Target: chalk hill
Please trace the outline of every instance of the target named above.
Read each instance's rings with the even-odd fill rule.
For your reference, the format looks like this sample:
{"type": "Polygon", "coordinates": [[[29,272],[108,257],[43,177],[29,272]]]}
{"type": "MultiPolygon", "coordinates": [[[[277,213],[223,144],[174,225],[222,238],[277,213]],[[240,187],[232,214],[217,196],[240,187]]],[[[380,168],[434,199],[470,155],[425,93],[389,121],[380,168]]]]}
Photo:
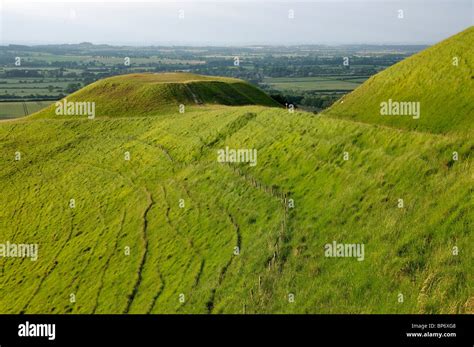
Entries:
{"type": "Polygon", "coordinates": [[[96,101],[97,118],[57,116],[51,108],[29,117],[0,124],[0,313],[459,313],[474,312],[472,285],[473,157],[472,114],[467,94],[470,82],[471,29],[379,74],[322,117],[298,110],[293,114],[281,107],[259,90],[239,80],[183,74],[148,74],[117,76],[93,84],[66,98],[72,101],[96,101]],[[378,103],[384,98],[420,99],[423,105],[420,120],[383,120],[378,114],[378,103]],[[256,149],[255,166],[245,162],[218,162],[219,149],[256,149]],[[6,244],[38,244],[37,261],[16,257],[4,257],[6,244]],[[326,257],[326,245],[364,246],[364,253],[326,257]],[[455,68],[450,65],[452,55],[460,56],[460,65],[455,68]],[[186,105],[186,113],[178,113],[179,102],[186,105]]]}
{"type": "MultiPolygon", "coordinates": [[[[209,76],[204,76],[187,73],[146,73],[115,76],[98,81],[70,95],[66,98],[68,102],[95,102],[96,117],[124,117],[150,115],[161,115],[168,112],[175,112],[182,103],[186,108],[201,105],[221,105],[234,106],[247,105],[280,106],[277,102],[259,89],[239,79],[209,76]]],[[[54,104],[50,107],[32,117],[57,117],[54,112],[54,104]]]]}
{"type": "Polygon", "coordinates": [[[355,90],[338,101],[324,113],[336,117],[409,129],[442,133],[453,131],[473,131],[474,122],[474,26],[404,60],[373,76],[355,90]],[[420,102],[420,119],[414,119],[408,116],[380,116],[380,104],[389,100],[398,101],[420,102]]]}

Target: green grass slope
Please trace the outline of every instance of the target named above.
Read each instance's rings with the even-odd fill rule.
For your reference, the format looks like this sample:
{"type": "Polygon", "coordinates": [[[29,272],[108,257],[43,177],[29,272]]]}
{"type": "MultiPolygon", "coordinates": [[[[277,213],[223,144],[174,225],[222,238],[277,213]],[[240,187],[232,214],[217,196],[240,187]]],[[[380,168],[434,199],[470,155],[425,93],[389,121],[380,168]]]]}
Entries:
{"type": "Polygon", "coordinates": [[[365,122],[438,133],[444,133],[452,131],[473,131],[474,109],[473,97],[474,93],[474,27],[470,27],[464,31],[445,40],[375,75],[351,93],[341,99],[325,112],[327,115],[365,122]],[[420,102],[420,119],[414,119],[410,116],[380,115],[380,104],[389,100],[398,101],[411,101],[420,102]],[[453,65],[453,58],[457,58],[458,65],[453,65]]]}
{"type": "MultiPolygon", "coordinates": [[[[241,105],[260,105],[274,107],[280,106],[276,101],[257,88],[239,79],[209,76],[204,76],[187,73],[149,73],[147,74],[133,74],[116,76],[98,81],[66,97],[68,102],[95,102],[96,117],[125,117],[145,115],[160,115],[170,112],[175,113],[181,103],[187,107],[222,105],[234,106],[241,105]]],[[[55,114],[55,105],[52,106],[34,115],[33,118],[71,118],[80,116],[59,116],[55,114]]]]}
{"type": "Polygon", "coordinates": [[[34,116],[0,123],[0,243],[36,243],[39,247],[38,261],[1,256],[0,313],[458,313],[474,312],[472,289],[473,233],[473,131],[440,133],[412,131],[301,112],[289,113],[285,109],[260,105],[238,106],[240,95],[230,101],[225,88],[215,88],[215,83],[235,84],[212,78],[196,81],[181,74],[174,77],[143,75],[104,80],[75,94],[92,96],[104,111],[93,121],[84,117],[55,117],[53,109],[34,116]],[[179,113],[177,107],[163,108],[163,98],[176,105],[176,97],[157,98],[156,89],[195,84],[192,91],[206,101],[179,113]],[[324,247],[331,242],[364,244],[364,259],[326,257],[324,247]],[[225,147],[258,150],[257,164],[218,162],[217,152],[225,147]],[[131,96],[150,102],[134,104],[131,96]],[[21,160],[14,160],[17,152],[21,152],[21,160]],[[70,199],[75,199],[75,208],[70,207],[70,199]]]}
{"type": "Polygon", "coordinates": [[[472,225],[473,183],[472,138],[417,133],[313,116],[306,113],[288,114],[285,110],[248,106],[195,113],[147,117],[82,120],[34,120],[0,123],[0,180],[2,184],[0,219],[1,242],[39,243],[39,258],[36,262],[14,258],[1,258],[0,305],[2,313],[296,313],[441,313],[472,312],[472,225]],[[258,149],[258,165],[217,163],[217,150],[225,147],[258,149]],[[324,244],[333,242],[365,244],[365,260],[324,257],[324,244]],[[23,160],[14,161],[14,152],[21,151],[23,160]],[[290,209],[284,199],[294,199],[295,207],[290,209]],[[459,152],[459,161],[452,161],[452,151],[459,152]],[[74,209],[68,207],[71,197],[77,201],[74,209]],[[404,208],[398,208],[398,198],[404,199],[404,208]],[[124,152],[130,152],[131,161],[124,160],[124,152]],[[76,294],[76,303],[70,303],[70,294],[76,294]],[[295,294],[295,302],[288,302],[289,294],[295,294]],[[349,152],[349,160],[343,161],[343,152],[349,152]],[[240,255],[234,255],[234,247],[239,247],[240,255]],[[453,255],[453,247],[458,247],[459,255],[453,255]],[[397,302],[401,292],[405,302],[397,302]]]}

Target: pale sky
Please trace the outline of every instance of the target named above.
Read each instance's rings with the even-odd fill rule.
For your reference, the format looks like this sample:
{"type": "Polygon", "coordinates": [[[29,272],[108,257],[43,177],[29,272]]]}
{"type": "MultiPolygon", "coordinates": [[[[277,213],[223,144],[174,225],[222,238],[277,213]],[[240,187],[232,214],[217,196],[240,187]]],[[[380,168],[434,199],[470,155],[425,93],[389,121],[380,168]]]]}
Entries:
{"type": "Polygon", "coordinates": [[[226,45],[267,44],[271,45],[312,44],[357,44],[362,43],[393,44],[433,44],[473,25],[474,11],[474,0],[420,0],[398,1],[376,0],[316,0],[296,1],[272,0],[202,1],[198,0],[176,1],[96,1],[92,0],[72,1],[46,1],[0,0],[0,44],[11,44],[79,43],[83,42],[136,45],[226,45]]]}

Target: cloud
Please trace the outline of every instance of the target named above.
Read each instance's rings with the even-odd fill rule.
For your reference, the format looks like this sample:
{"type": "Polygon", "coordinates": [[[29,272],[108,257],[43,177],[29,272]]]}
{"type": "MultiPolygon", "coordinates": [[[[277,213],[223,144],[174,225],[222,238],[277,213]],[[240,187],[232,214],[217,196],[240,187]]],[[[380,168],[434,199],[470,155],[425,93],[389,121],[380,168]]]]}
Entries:
{"type": "Polygon", "coordinates": [[[128,1],[99,1],[86,0],[71,2],[52,0],[15,1],[5,0],[1,14],[3,43],[68,43],[88,41],[96,43],[157,44],[206,44],[227,45],[238,44],[355,43],[431,43],[439,41],[471,25],[472,5],[471,0],[453,0],[449,1],[427,0],[397,1],[373,0],[280,1],[268,0],[207,1],[201,0],[173,1],[143,1],[139,3],[128,1]],[[403,9],[405,17],[402,21],[397,16],[398,9],[403,9]],[[295,18],[290,21],[288,14],[289,9],[294,10],[295,18]],[[178,10],[184,10],[184,19],[178,19],[178,10]]]}

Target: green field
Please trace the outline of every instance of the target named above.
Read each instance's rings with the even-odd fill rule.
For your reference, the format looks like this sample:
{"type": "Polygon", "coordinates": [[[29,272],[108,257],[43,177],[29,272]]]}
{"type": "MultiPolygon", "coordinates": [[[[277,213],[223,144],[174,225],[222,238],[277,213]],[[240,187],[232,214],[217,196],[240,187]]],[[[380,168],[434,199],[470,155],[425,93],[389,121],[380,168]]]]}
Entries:
{"type": "Polygon", "coordinates": [[[20,101],[16,102],[0,102],[0,119],[8,119],[17,118],[29,115],[38,111],[48,106],[54,102],[52,101],[35,101],[27,102],[20,101]]]}
{"type": "MultiPolygon", "coordinates": [[[[35,53],[27,55],[23,60],[24,63],[35,63],[39,61],[49,63],[60,62],[62,63],[67,62],[87,64],[88,63],[96,63],[106,65],[120,65],[124,63],[124,56],[106,56],[77,54],[77,55],[70,54],[64,55],[41,53],[35,53]]],[[[152,63],[169,64],[191,64],[196,65],[204,63],[203,61],[190,59],[169,59],[158,56],[150,56],[146,57],[133,57],[133,62],[136,64],[148,64],[152,63]]]]}
{"type": "MultiPolygon", "coordinates": [[[[457,114],[463,130],[438,121],[418,131],[362,119],[350,119],[343,113],[318,116],[305,112],[290,113],[258,89],[240,80],[187,74],[136,74],[100,80],[66,98],[70,101],[95,101],[97,113],[93,121],[85,116],[57,116],[52,107],[20,120],[0,123],[1,242],[34,243],[39,245],[38,261],[4,257],[0,283],[0,313],[432,313],[473,313],[472,279],[473,161],[473,123],[459,98],[457,114]],[[325,246],[333,242],[365,245],[364,259],[325,256],[325,246]],[[227,148],[258,150],[257,164],[218,162],[218,151],[227,148]],[[180,103],[187,105],[184,114],[179,112],[180,103]]],[[[439,92],[432,99],[452,93],[445,83],[435,78],[439,92]]],[[[464,78],[465,69],[455,70],[451,78],[464,78]]]]}
{"type": "Polygon", "coordinates": [[[273,78],[265,78],[264,83],[268,84],[271,88],[282,91],[286,91],[290,90],[297,91],[352,91],[368,78],[360,77],[349,78],[342,76],[338,77],[297,77],[293,78],[289,77],[273,78]]]}
{"type": "MultiPolygon", "coordinates": [[[[68,78],[48,77],[22,77],[18,78],[0,78],[0,100],[13,101],[18,99],[27,100],[36,100],[41,101],[53,99],[57,99],[67,94],[68,87],[72,84],[81,85],[81,82],[75,77],[68,78]]],[[[0,69],[0,74],[6,70],[10,69],[0,69]]],[[[66,70],[64,71],[72,73],[72,70],[66,70]]]]}

